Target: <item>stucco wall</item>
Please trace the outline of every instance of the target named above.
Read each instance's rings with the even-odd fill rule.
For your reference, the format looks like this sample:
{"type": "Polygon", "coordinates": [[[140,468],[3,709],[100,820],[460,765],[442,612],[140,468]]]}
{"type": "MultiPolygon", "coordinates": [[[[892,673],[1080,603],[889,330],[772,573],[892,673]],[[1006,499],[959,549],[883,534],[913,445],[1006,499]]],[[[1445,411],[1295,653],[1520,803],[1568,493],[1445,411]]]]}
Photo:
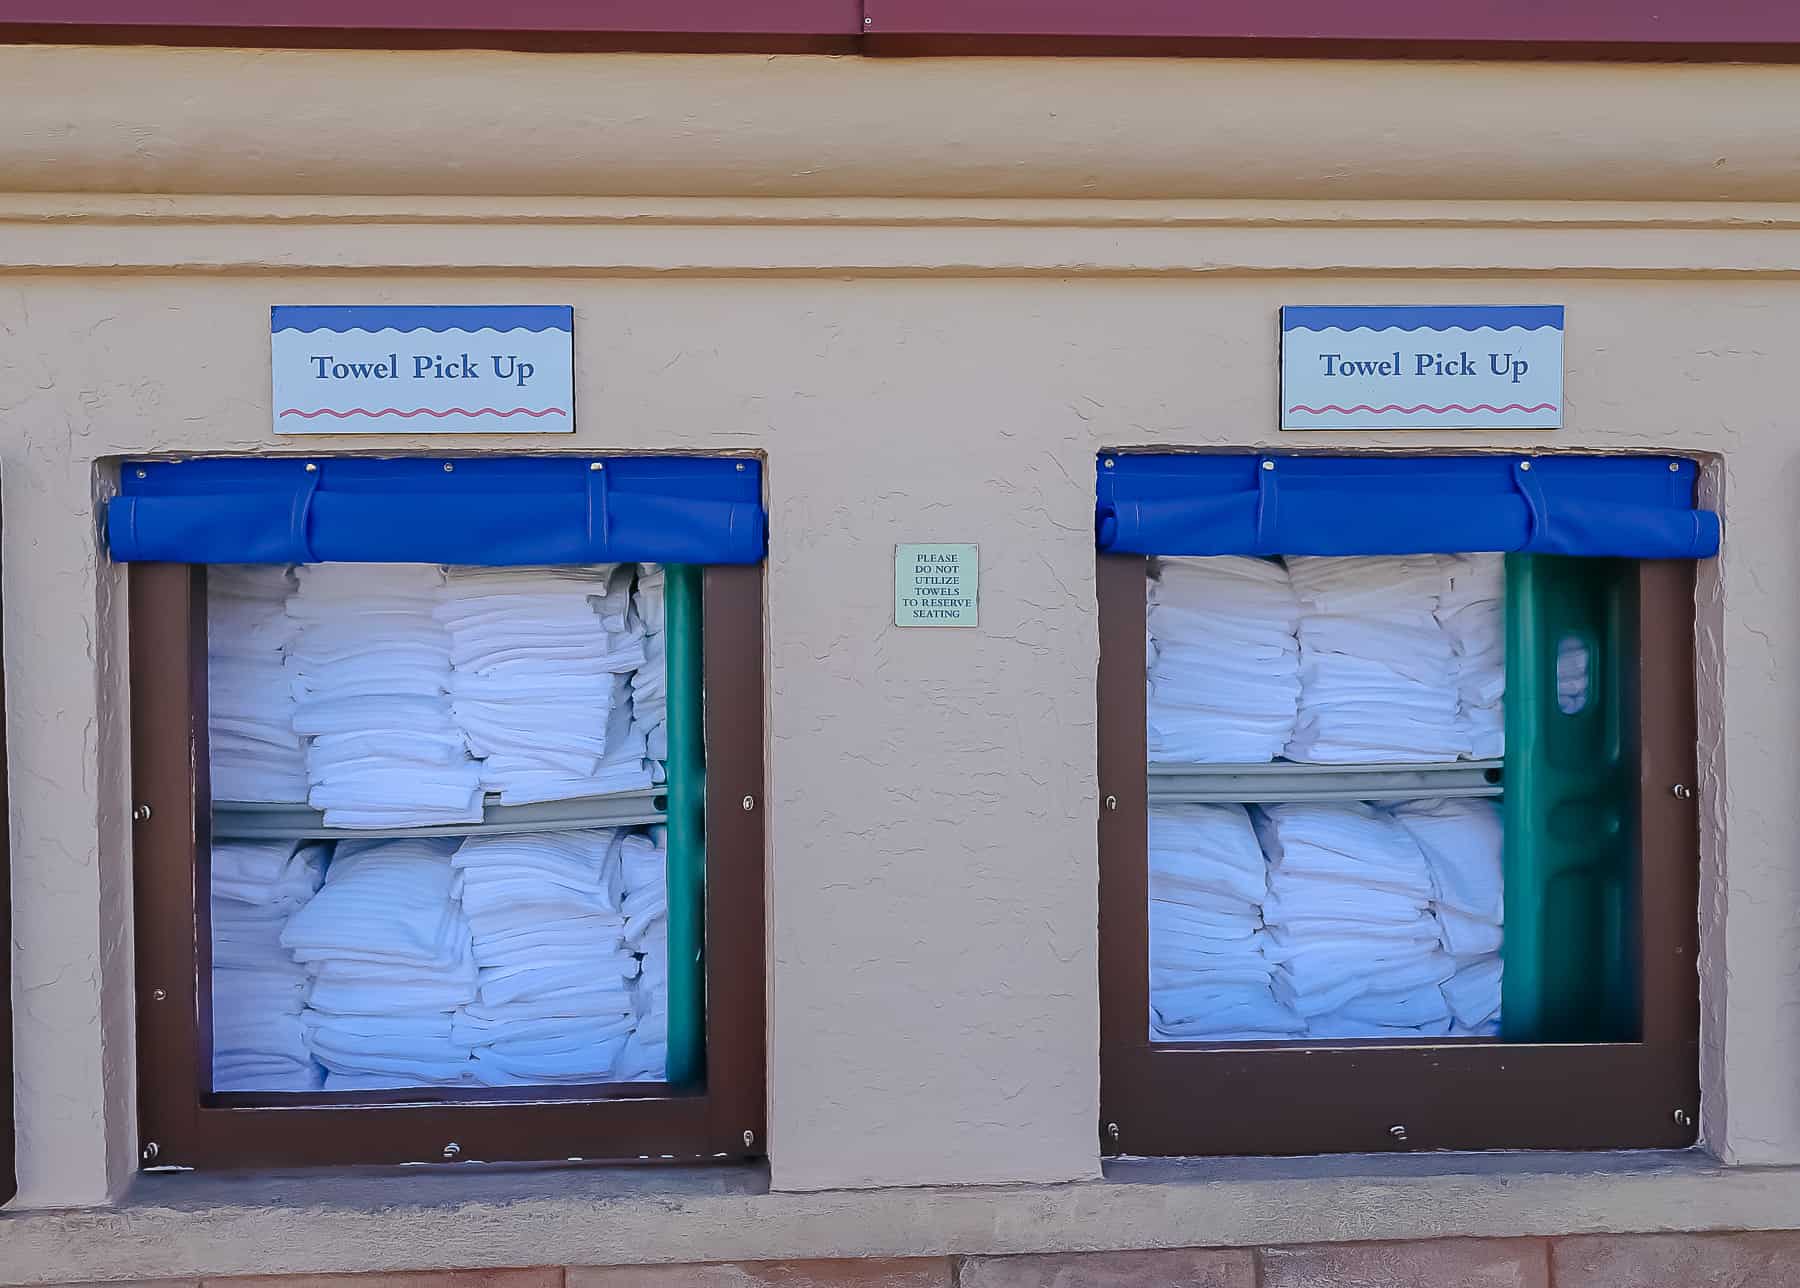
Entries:
{"type": "Polygon", "coordinates": [[[1098,1174],[1092,497],[1094,453],[1124,445],[1662,450],[1706,454],[1727,543],[1702,584],[1706,1140],[1731,1162],[1800,1162],[1800,1004],[1792,765],[1800,748],[1800,594],[1788,550],[1799,507],[1786,338],[1800,331],[1792,141],[1771,120],[1800,106],[1800,71],[1084,62],[993,63],[0,50],[0,274],[0,459],[15,880],[21,1206],[103,1203],[134,1167],[123,581],[97,549],[94,491],[104,459],[129,452],[725,448],[766,452],[770,498],[770,1156],[776,1188],[1069,1180],[1098,1174]],[[580,434],[556,437],[273,440],[268,428],[267,306],[278,302],[540,302],[576,306],[580,434]],[[1287,302],[1562,302],[1568,306],[1568,430],[1552,434],[1276,435],[1276,307],[1287,302]],[[978,541],[984,594],[978,631],[902,631],[890,624],[894,542],[978,541]],[[1536,160],[1443,118],[1507,109],[1540,147],[1536,160]],[[1304,88],[1328,137],[1257,114],[1304,88]],[[1598,157],[1659,159],[1608,179],[1598,157]],[[1262,178],[1231,169],[1254,150],[1262,178]]]}

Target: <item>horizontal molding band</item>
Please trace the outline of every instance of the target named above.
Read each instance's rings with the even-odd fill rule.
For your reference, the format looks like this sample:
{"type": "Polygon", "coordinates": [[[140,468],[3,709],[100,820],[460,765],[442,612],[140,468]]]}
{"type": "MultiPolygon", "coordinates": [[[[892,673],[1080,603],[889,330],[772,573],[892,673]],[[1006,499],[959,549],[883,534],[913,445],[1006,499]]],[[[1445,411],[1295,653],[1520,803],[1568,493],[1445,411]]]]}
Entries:
{"type": "Polygon", "coordinates": [[[1738,275],[1785,277],[1800,274],[1800,206],[1508,204],[1049,202],[560,201],[26,197],[0,197],[0,271],[20,273],[430,273],[435,275],[1156,276],[1239,274],[1361,274],[1645,276],[1738,275]]]}
{"type": "Polygon", "coordinates": [[[570,195],[1073,197],[1185,199],[1790,201],[1800,199],[1791,127],[1800,98],[1800,66],[1754,65],[1132,59],[862,58],[813,55],[534,54],[491,51],[372,51],[0,46],[0,191],[570,195]]]}
{"type": "Polygon", "coordinates": [[[1613,229],[1670,228],[1742,231],[1800,228],[1800,202],[1449,201],[997,199],[813,198],[576,198],[186,194],[0,193],[0,225],[168,226],[230,224],[445,224],[622,226],[994,227],[1173,228],[1206,227],[1391,227],[1613,229]]]}

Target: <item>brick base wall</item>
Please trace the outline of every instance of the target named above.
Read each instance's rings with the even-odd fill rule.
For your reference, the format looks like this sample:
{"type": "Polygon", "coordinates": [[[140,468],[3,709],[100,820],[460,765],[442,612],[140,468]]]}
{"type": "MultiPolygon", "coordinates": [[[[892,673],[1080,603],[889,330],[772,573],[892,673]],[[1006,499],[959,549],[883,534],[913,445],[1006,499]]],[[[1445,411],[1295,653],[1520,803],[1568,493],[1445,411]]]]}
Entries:
{"type": "Polygon", "coordinates": [[[1800,1231],[1708,1234],[1595,1235],[1542,1239],[1449,1239],[1401,1243],[1339,1244],[1251,1249],[1184,1249],[1073,1254],[596,1267],[550,1267],[504,1270],[144,1281],[144,1288],[501,1288],[1795,1288],[1800,1285],[1800,1231]]]}

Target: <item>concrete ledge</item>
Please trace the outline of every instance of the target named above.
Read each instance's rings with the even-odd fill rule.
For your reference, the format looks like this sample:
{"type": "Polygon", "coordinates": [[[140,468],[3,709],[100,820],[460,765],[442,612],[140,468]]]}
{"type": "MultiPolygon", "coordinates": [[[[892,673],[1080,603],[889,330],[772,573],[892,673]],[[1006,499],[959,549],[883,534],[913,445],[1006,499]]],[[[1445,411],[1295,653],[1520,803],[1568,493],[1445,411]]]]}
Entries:
{"type": "Polygon", "coordinates": [[[144,1176],[116,1208],[0,1214],[0,1283],[25,1283],[468,1268],[1007,1254],[1582,1234],[1800,1228],[1800,1169],[1724,1168],[1698,1152],[1681,1154],[1425,1156],[1113,1163],[1101,1181],[1053,1186],[951,1187],[805,1193],[771,1193],[765,1172],[752,1169],[449,1169],[357,1173],[144,1176]]]}

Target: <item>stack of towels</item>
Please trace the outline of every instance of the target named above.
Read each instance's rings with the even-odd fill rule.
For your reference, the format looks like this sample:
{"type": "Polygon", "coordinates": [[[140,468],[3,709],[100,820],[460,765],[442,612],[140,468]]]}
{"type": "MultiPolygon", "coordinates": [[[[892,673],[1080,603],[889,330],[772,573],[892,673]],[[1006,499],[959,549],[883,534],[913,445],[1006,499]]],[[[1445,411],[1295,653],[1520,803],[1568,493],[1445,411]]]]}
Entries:
{"type": "Polygon", "coordinates": [[[313,898],[323,879],[328,845],[285,841],[219,841],[211,850],[213,1089],[220,1092],[317,1090],[323,1083],[324,1070],[315,1062],[305,1041],[301,1016],[308,990],[308,974],[282,946],[281,937],[290,918],[313,898]]]}
{"type": "Polygon", "coordinates": [[[1469,741],[1468,754],[1477,759],[1501,758],[1504,754],[1505,635],[1504,624],[1504,556],[1498,553],[1439,556],[1445,582],[1435,614],[1454,649],[1459,716],[1469,741]]]}
{"type": "Polygon", "coordinates": [[[619,1081],[661,1081],[665,1076],[667,1057],[669,957],[668,959],[666,827],[652,827],[647,834],[626,834],[619,847],[619,870],[626,944],[640,955],[638,975],[634,989],[634,1027],[614,1072],[619,1081]]]}
{"type": "Polygon", "coordinates": [[[1271,991],[1275,968],[1263,951],[1267,938],[1260,909],[1267,893],[1265,860],[1246,810],[1240,805],[1183,804],[1153,807],[1149,816],[1149,918],[1152,1040],[1214,1040],[1282,1038],[1304,1033],[1305,1023],[1271,991]]]}
{"type": "Polygon", "coordinates": [[[508,1086],[663,1080],[667,1061],[668,989],[666,835],[660,826],[649,834],[615,829],[338,843],[334,857],[328,843],[220,841],[213,850],[214,1086],[219,1091],[388,1090],[432,1086],[508,1086]]]}
{"type": "Polygon", "coordinates": [[[310,804],[323,811],[326,826],[362,829],[475,822],[484,816],[480,769],[470,757],[450,705],[451,636],[434,614],[444,599],[444,573],[435,565],[322,564],[302,566],[286,609],[300,632],[287,658],[295,695],[294,730],[310,739],[306,752],[310,804]]]}
{"type": "MultiPolygon", "coordinates": [[[[664,828],[645,833],[609,830],[340,843],[328,867],[329,846],[221,842],[215,859],[216,1079],[221,1090],[383,1089],[452,1084],[510,1085],[663,1078],[667,1046],[668,962],[664,828]]],[[[310,565],[297,569],[218,569],[211,584],[215,793],[221,799],[310,802],[337,829],[415,828],[480,822],[486,789],[512,804],[650,787],[666,754],[663,572],[656,565],[623,564],[590,569],[446,569],[431,565],[310,565]]]]}
{"type": "Polygon", "coordinates": [[[221,568],[213,572],[208,602],[213,793],[220,800],[311,803],[333,828],[377,829],[479,822],[487,790],[509,805],[641,789],[662,781],[667,751],[662,569],[626,563],[588,568],[444,569],[434,565],[339,565],[221,568]]]}
{"type": "Polygon", "coordinates": [[[295,803],[306,801],[309,787],[302,740],[293,727],[294,701],[283,666],[297,626],[283,609],[294,584],[286,567],[221,564],[207,574],[209,737],[212,794],[220,800],[295,803]]]}
{"type": "Polygon", "coordinates": [[[1495,801],[1476,799],[1438,799],[1403,802],[1392,807],[1392,815],[1417,843],[1429,867],[1433,888],[1433,905],[1443,949],[1453,960],[1455,973],[1440,986],[1453,1020],[1452,1034],[1497,1036],[1500,1028],[1503,925],[1503,837],[1501,808],[1495,801]]]}
{"type": "Polygon", "coordinates": [[[611,791],[643,789],[660,780],[650,759],[646,729],[637,721],[632,700],[640,671],[645,674],[644,684],[651,685],[663,665],[662,638],[651,641],[636,611],[633,589],[640,565],[622,564],[615,569],[604,597],[595,603],[620,669],[616,669],[612,713],[606,731],[607,751],[599,771],[611,791]]]}
{"type": "Polygon", "coordinates": [[[1241,557],[1161,558],[1149,586],[1148,757],[1152,763],[1181,762],[1249,763],[1273,761],[1292,740],[1301,689],[1296,631],[1301,615],[1285,568],[1277,561],[1241,557]]]}
{"type": "Polygon", "coordinates": [[[1246,809],[1233,805],[1161,805],[1150,813],[1150,952],[1153,1041],[1499,1035],[1500,1030],[1503,922],[1501,809],[1491,800],[1437,798],[1380,806],[1362,803],[1292,803],[1246,809]]]}
{"type": "Polygon", "coordinates": [[[1256,812],[1257,831],[1269,862],[1268,895],[1261,907],[1268,934],[1263,954],[1276,964],[1273,994],[1305,1021],[1308,1035],[1322,1037],[1441,1035],[1449,1033],[1453,1015],[1440,986],[1455,974],[1457,963],[1441,946],[1439,924],[1431,909],[1435,894],[1431,870],[1413,835],[1388,812],[1363,803],[1294,803],[1265,806],[1256,812]]]}
{"type": "Polygon", "coordinates": [[[509,805],[586,796],[650,785],[641,749],[629,754],[629,674],[646,662],[642,636],[625,628],[631,565],[588,568],[450,569],[446,594],[433,615],[448,630],[450,646],[448,681],[454,718],[480,762],[480,783],[509,805]],[[610,628],[603,613],[609,602],[617,602],[617,628],[610,628]]]}
{"type": "Polygon", "coordinates": [[[667,683],[665,627],[665,576],[660,564],[640,564],[632,598],[633,620],[644,635],[645,663],[631,676],[632,728],[645,740],[645,753],[657,783],[666,782],[667,738],[667,683]]]}
{"type": "Polygon", "coordinates": [[[312,1056],[329,1070],[325,1090],[385,1089],[474,1082],[471,1045],[456,1030],[456,1012],[476,1000],[478,976],[469,922],[455,893],[454,838],[339,842],[318,895],[289,919],[280,941],[315,976],[302,1020],[312,1056]]]}
{"type": "Polygon", "coordinates": [[[591,830],[470,837],[455,854],[456,888],[473,935],[478,997],[455,1018],[453,1036],[472,1050],[478,1079],[488,1085],[607,1082],[634,1025],[633,979],[638,973],[637,958],[625,942],[627,919],[620,906],[618,871],[622,834],[613,830],[591,830]]]}
{"type": "Polygon", "coordinates": [[[1151,763],[1264,763],[1280,757],[1312,763],[1436,762],[1466,757],[1497,758],[1504,754],[1504,557],[1496,554],[1289,558],[1280,561],[1236,557],[1158,558],[1148,586],[1148,756],[1151,763]]]}
{"type": "Polygon", "coordinates": [[[1436,555],[1342,558],[1296,557],[1285,561],[1302,610],[1299,625],[1301,695],[1299,716],[1285,754],[1290,760],[1319,763],[1442,762],[1470,755],[1471,741],[1459,704],[1458,662],[1451,638],[1436,618],[1445,575],[1436,555]]]}

